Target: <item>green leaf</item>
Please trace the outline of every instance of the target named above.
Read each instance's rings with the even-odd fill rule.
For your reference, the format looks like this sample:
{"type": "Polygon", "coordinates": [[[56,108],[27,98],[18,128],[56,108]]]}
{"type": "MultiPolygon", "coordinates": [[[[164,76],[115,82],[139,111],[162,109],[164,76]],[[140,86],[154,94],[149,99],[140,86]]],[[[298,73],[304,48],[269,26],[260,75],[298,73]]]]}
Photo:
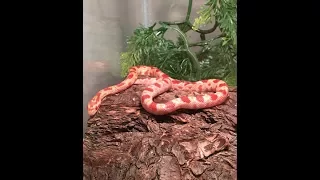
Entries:
{"type": "MultiPolygon", "coordinates": [[[[197,29],[206,24],[211,23],[214,19],[218,22],[218,26],[224,37],[213,40],[207,40],[199,43],[202,49],[196,53],[197,58],[200,62],[201,74],[201,79],[216,78],[224,80],[230,85],[236,85],[237,44],[236,33],[237,31],[236,0],[207,0],[198,12],[199,16],[194,21],[192,29],[197,29]]],[[[134,30],[133,35],[127,38],[127,47],[126,51],[121,53],[120,58],[121,67],[122,67],[121,75],[126,77],[129,67],[137,65],[151,65],[159,68],[173,78],[191,81],[195,79],[194,68],[192,65],[190,57],[184,45],[184,40],[179,36],[175,42],[164,38],[164,35],[169,27],[169,25],[165,26],[163,24],[160,28],[154,29],[155,26],[147,28],[141,26],[134,30]]],[[[183,25],[177,25],[182,32],[187,32],[191,27],[183,25]]]]}

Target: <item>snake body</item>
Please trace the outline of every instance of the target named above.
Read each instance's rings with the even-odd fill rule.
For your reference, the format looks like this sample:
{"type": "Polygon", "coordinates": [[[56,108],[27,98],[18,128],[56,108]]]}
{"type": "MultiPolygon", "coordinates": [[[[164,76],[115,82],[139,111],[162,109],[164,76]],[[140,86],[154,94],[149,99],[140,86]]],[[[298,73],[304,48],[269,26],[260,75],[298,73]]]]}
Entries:
{"type": "Polygon", "coordinates": [[[100,90],[89,102],[87,107],[89,116],[94,115],[97,111],[102,102],[103,98],[109,95],[118,93],[128,88],[134,84],[143,84],[148,86],[143,91],[141,95],[141,103],[144,109],[150,113],[156,115],[165,115],[180,109],[200,109],[212,107],[223,103],[227,99],[229,90],[227,85],[224,81],[217,79],[210,79],[194,82],[182,81],[171,78],[156,67],[148,66],[132,66],[125,80],[118,84],[100,90]],[[165,103],[157,103],[153,101],[154,97],[169,90],[178,90],[194,92],[209,92],[203,95],[184,96],[171,100],[165,103]],[[153,76],[157,78],[138,79],[138,75],[153,76]]]}

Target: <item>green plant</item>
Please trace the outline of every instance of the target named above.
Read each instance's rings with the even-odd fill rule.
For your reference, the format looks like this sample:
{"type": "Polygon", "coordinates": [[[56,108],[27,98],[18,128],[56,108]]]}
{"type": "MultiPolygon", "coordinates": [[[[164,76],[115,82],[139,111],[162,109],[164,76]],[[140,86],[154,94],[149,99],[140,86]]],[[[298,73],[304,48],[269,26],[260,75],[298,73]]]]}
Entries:
{"type": "Polygon", "coordinates": [[[188,11],[184,22],[160,22],[156,23],[150,27],[139,27],[135,30],[133,35],[127,41],[128,46],[126,52],[122,52],[120,58],[122,70],[121,75],[126,77],[129,67],[137,65],[151,65],[159,68],[173,78],[182,80],[195,81],[202,79],[214,78],[218,78],[226,81],[230,86],[236,86],[237,43],[236,36],[237,19],[236,16],[236,0],[207,0],[198,13],[199,17],[195,19],[193,25],[190,21],[190,15],[192,7],[192,0],[189,0],[188,7],[188,11]],[[196,43],[189,43],[185,33],[191,30],[200,33],[201,41],[196,43]],[[164,38],[164,34],[169,30],[175,31],[179,35],[176,42],[164,38]],[[214,32],[218,27],[222,33],[211,39],[206,40],[206,34],[214,32]],[[215,21],[214,27],[207,30],[200,29],[200,27],[214,21],[215,21]],[[198,46],[202,48],[199,52],[194,52],[189,49],[193,46],[198,46]],[[161,27],[155,28],[157,24],[161,27]]]}

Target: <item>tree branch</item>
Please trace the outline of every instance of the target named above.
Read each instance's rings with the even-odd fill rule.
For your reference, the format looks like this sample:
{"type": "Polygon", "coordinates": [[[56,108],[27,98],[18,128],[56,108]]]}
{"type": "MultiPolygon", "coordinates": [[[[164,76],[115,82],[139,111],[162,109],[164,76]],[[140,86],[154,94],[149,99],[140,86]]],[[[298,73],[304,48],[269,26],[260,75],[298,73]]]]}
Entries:
{"type": "Polygon", "coordinates": [[[188,9],[186,17],[185,22],[189,22],[190,20],[190,16],[192,8],[192,4],[193,0],[189,0],[188,5],[188,9]]]}
{"type": "Polygon", "coordinates": [[[202,41],[206,40],[205,34],[201,33],[200,36],[200,37],[202,41]]]}
{"type": "Polygon", "coordinates": [[[185,24],[185,21],[181,22],[169,22],[163,21],[159,21],[159,24],[163,23],[167,25],[178,25],[185,24]]]}
{"type": "Polygon", "coordinates": [[[225,36],[225,34],[221,34],[209,40],[207,40],[195,43],[191,43],[190,42],[189,47],[198,46],[204,46],[209,44],[209,43],[218,39],[225,36]]]}
{"type": "Polygon", "coordinates": [[[207,30],[203,30],[199,29],[193,31],[195,31],[202,34],[208,34],[214,32],[218,26],[218,24],[216,21],[213,27],[213,28],[207,30]]]}

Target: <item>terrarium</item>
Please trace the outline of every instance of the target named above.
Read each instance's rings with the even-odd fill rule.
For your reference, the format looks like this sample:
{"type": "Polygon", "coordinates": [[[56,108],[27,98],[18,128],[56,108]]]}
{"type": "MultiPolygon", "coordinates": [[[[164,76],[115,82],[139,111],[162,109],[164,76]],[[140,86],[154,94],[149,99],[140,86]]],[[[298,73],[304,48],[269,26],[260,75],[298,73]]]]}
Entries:
{"type": "Polygon", "coordinates": [[[87,98],[84,107],[85,127],[83,145],[83,153],[84,179],[157,179],[162,180],[171,179],[237,179],[236,155],[237,145],[237,92],[236,88],[237,46],[237,0],[194,0],[169,1],[133,0],[131,1],[112,1],[113,5],[106,11],[102,3],[95,6],[103,16],[96,19],[105,30],[107,35],[90,41],[92,46],[103,41],[108,48],[107,53],[96,46],[98,50],[88,50],[92,55],[87,57],[84,73],[84,78],[86,82],[84,93],[87,98]],[[102,55],[98,58],[91,58],[97,56],[100,51],[102,55]],[[99,81],[97,77],[104,79],[99,81]]]}

